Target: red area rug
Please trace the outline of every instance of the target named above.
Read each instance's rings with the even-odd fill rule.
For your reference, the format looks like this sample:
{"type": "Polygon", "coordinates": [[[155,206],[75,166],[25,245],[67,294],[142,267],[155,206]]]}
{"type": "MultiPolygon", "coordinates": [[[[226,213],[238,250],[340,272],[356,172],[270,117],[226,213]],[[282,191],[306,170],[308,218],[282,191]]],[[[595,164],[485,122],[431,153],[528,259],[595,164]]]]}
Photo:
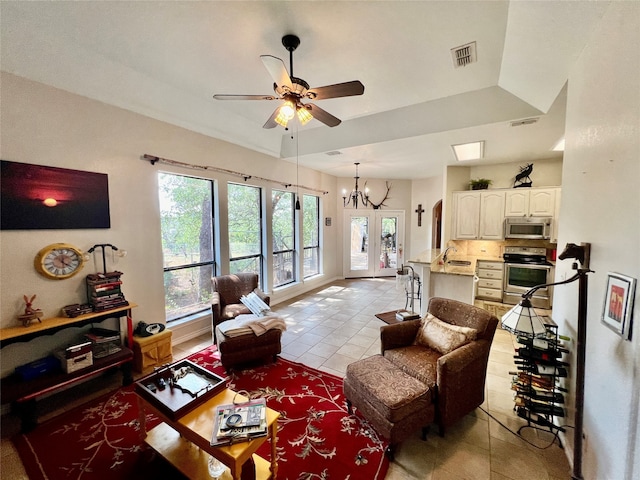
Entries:
{"type": "MultiPolygon", "coordinates": [[[[287,480],[338,479],[384,479],[389,463],[383,453],[387,445],[361,417],[348,415],[342,388],[342,379],[280,358],[276,363],[236,372],[230,378],[229,387],[235,390],[245,390],[253,397],[266,397],[268,407],[280,411],[278,439],[278,478],[287,480]]],[[[128,386],[46,422],[29,433],[15,437],[14,442],[31,480],[85,479],[89,480],[183,478],[143,444],[140,428],[137,396],[128,386]]],[[[188,357],[193,361],[220,375],[225,375],[214,346],[188,357]]],[[[147,413],[147,429],[159,424],[159,418],[147,413]]],[[[257,452],[265,459],[271,458],[268,442],[257,452]]]]}

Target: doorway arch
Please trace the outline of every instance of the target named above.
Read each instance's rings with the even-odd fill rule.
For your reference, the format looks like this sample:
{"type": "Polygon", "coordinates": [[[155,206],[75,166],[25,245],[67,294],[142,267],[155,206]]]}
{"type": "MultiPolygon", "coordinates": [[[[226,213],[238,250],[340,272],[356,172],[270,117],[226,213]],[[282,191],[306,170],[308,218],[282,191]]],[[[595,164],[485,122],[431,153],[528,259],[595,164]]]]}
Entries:
{"type": "Polygon", "coordinates": [[[432,210],[432,242],[431,240],[432,249],[441,249],[442,223],[442,200],[439,200],[434,206],[432,210]]]}

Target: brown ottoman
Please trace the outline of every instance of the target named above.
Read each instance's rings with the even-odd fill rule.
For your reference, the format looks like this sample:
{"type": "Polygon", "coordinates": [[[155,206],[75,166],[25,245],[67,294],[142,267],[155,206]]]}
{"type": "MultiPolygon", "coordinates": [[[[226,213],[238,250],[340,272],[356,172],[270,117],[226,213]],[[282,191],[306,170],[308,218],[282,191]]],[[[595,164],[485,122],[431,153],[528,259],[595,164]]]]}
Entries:
{"type": "Polygon", "coordinates": [[[281,353],[281,339],[282,331],[278,329],[272,329],[259,336],[251,333],[230,337],[225,336],[217,325],[216,330],[216,342],[221,358],[221,362],[225,369],[229,369],[234,366],[254,361],[268,358],[274,362],[276,361],[277,355],[281,353]]]}
{"type": "Polygon", "coordinates": [[[352,405],[356,407],[365,419],[370,422],[376,431],[391,442],[387,450],[388,458],[393,459],[394,450],[398,443],[407,438],[418,429],[422,427],[424,440],[428,427],[435,419],[435,409],[432,403],[432,391],[425,384],[406,374],[381,355],[375,355],[350,364],[347,368],[343,387],[349,412],[352,413],[352,405]]]}

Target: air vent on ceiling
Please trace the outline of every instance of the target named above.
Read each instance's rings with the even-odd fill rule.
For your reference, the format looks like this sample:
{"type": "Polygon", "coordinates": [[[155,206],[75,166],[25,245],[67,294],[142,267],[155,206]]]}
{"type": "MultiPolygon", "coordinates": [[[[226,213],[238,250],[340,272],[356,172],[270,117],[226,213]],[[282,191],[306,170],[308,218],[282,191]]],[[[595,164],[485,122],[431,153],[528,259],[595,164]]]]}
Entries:
{"type": "Polygon", "coordinates": [[[530,125],[535,123],[540,119],[537,117],[532,117],[534,118],[529,118],[521,120],[513,121],[510,123],[511,127],[515,127],[519,126],[530,125]]]}
{"type": "Polygon", "coordinates": [[[339,151],[330,151],[325,153],[327,154],[325,155],[332,156],[340,155],[343,153],[339,151]]]}
{"type": "Polygon", "coordinates": [[[469,64],[477,61],[476,46],[476,42],[472,42],[452,49],[451,50],[454,66],[456,68],[463,67],[469,64]]]}

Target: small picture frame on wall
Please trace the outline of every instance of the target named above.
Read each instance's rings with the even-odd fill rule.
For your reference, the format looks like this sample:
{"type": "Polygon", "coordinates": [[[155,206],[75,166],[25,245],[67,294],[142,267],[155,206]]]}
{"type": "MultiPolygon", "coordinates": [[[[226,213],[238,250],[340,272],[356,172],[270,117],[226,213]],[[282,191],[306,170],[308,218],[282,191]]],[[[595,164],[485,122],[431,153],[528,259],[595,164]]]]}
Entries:
{"type": "Polygon", "coordinates": [[[626,340],[630,340],[632,330],[633,308],[636,284],[636,279],[622,274],[610,272],[608,274],[602,317],[601,320],[604,324],[626,340]]]}

